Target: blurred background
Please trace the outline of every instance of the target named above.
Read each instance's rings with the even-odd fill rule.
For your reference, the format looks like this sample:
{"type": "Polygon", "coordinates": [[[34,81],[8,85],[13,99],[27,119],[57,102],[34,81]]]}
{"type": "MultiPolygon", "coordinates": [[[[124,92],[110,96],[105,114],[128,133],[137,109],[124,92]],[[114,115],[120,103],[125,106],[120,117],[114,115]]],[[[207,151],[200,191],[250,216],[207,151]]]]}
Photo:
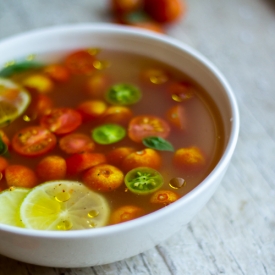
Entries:
{"type": "MultiPolygon", "coordinates": [[[[78,274],[123,274],[150,274],[193,274],[268,275],[275,274],[275,92],[275,2],[271,0],[181,0],[183,10],[172,20],[158,23],[158,30],[187,44],[199,51],[216,65],[228,80],[235,94],[240,108],[241,122],[240,138],[231,164],[221,186],[208,204],[188,226],[155,248],[130,259],[104,266],[71,270],[38,267],[14,261],[0,256],[0,275],[13,274],[57,274],[61,275],[78,274]]],[[[111,0],[57,0],[53,1],[31,0],[0,0],[0,40],[22,32],[58,25],[88,22],[102,22],[132,24],[149,19],[140,13],[123,16],[112,8],[111,0]]],[[[155,13],[160,7],[156,4],[153,9],[155,13]]]]}

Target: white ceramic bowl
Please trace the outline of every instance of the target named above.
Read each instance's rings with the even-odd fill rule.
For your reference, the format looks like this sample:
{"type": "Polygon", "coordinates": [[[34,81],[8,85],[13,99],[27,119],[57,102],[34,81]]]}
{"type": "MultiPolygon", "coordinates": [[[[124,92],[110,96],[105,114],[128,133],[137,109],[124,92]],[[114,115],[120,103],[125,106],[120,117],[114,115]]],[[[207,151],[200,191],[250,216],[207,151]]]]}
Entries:
{"type": "MultiPolygon", "coordinates": [[[[150,214],[132,221],[107,227],[87,230],[63,232],[30,230],[13,227],[0,224],[0,254],[21,261],[39,265],[57,267],[81,267],[105,264],[131,257],[153,247],[181,229],[198,213],[211,197],[220,183],[227,169],[237,142],[239,127],[239,116],[236,101],[229,85],[219,71],[203,56],[188,46],[167,36],[155,34],[148,31],[108,24],[82,24],[80,25],[55,27],[18,35],[0,42],[0,68],[8,61],[34,53],[61,52],[65,55],[69,51],[78,48],[95,47],[116,49],[129,52],[138,53],[158,59],[181,70],[206,88],[220,110],[225,129],[226,145],[223,155],[216,167],[203,182],[185,196],[169,206],[150,214]]],[[[57,56],[45,56],[53,61],[57,56]]]]}

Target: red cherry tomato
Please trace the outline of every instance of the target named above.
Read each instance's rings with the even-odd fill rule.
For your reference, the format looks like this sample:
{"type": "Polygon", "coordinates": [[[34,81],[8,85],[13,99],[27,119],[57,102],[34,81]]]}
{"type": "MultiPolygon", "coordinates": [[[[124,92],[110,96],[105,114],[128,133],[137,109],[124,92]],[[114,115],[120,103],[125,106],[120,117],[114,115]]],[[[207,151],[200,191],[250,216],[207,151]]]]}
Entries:
{"type": "Polygon", "coordinates": [[[54,148],[57,142],[54,134],[44,127],[40,126],[32,126],[22,129],[16,133],[12,140],[12,147],[14,151],[21,155],[26,156],[39,156],[44,154],[48,152],[54,148]]]}
{"type": "Polygon", "coordinates": [[[128,132],[129,138],[136,142],[141,142],[143,138],[145,138],[151,136],[156,136],[160,137],[165,138],[167,137],[170,131],[170,127],[167,122],[160,118],[156,116],[148,115],[140,115],[142,116],[137,116],[132,119],[129,124],[128,132]]]}
{"type": "Polygon", "coordinates": [[[137,10],[142,7],[143,1],[141,0],[111,0],[111,6],[112,10],[116,13],[128,13],[137,10]]]}
{"type": "Polygon", "coordinates": [[[179,105],[175,105],[166,112],[167,119],[171,124],[177,128],[182,130],[186,129],[186,119],[185,110],[183,106],[179,105]]]}
{"type": "Polygon", "coordinates": [[[66,67],[74,74],[87,74],[95,70],[94,65],[95,57],[92,53],[91,55],[88,50],[80,50],[75,52],[74,52],[67,56],[65,62],[66,67]]]}
{"type": "Polygon", "coordinates": [[[185,9],[185,8],[182,1],[178,0],[144,0],[144,11],[148,13],[148,15],[158,22],[163,23],[169,23],[174,21],[180,18],[180,17],[183,13],[185,9]]]}
{"type": "Polygon", "coordinates": [[[40,120],[40,124],[44,127],[57,134],[64,134],[69,133],[73,131],[78,127],[80,126],[82,122],[82,118],[80,114],[76,111],[72,109],[68,108],[57,108],[52,110],[49,114],[42,116],[40,120]]]}

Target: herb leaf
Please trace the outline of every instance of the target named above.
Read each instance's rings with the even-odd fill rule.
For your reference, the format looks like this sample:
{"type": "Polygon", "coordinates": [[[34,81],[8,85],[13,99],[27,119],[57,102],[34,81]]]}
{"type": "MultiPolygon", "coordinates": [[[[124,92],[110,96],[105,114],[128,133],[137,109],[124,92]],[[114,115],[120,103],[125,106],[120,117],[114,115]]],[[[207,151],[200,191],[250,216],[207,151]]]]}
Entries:
{"type": "Polygon", "coordinates": [[[24,61],[22,62],[15,63],[12,65],[10,65],[4,68],[0,71],[0,76],[3,77],[9,77],[13,75],[14,74],[22,72],[29,69],[34,69],[39,68],[43,65],[41,64],[36,62],[30,61],[24,61]]]}
{"type": "Polygon", "coordinates": [[[2,156],[7,154],[8,152],[8,147],[3,141],[1,135],[0,137],[0,155],[2,156]]]}
{"type": "Polygon", "coordinates": [[[164,151],[174,151],[174,148],[172,144],[166,140],[160,137],[154,136],[150,137],[148,137],[143,139],[142,142],[145,146],[154,149],[164,151]]]}

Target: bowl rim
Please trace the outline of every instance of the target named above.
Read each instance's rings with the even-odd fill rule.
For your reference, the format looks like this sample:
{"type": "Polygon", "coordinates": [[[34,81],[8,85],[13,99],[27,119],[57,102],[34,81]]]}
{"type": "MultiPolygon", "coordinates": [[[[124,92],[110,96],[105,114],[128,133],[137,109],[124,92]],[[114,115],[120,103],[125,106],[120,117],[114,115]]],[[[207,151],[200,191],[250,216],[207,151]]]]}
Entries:
{"type": "Polygon", "coordinates": [[[148,223],[152,223],[152,220],[156,220],[177,209],[182,207],[212,185],[215,181],[226,168],[234,152],[238,139],[240,124],[239,110],[235,96],[231,87],[225,78],[215,65],[195,49],[181,41],[167,35],[155,33],[151,31],[138,28],[109,23],[80,23],[76,24],[68,24],[37,29],[17,34],[0,40],[0,47],[22,40],[29,39],[35,36],[52,35],[56,35],[60,33],[68,33],[71,31],[94,31],[103,33],[116,32],[125,35],[133,35],[137,37],[141,37],[155,40],[180,49],[192,56],[196,60],[203,64],[219,82],[223,87],[230,105],[232,115],[231,122],[231,128],[227,144],[224,149],[224,153],[215,167],[204,180],[193,189],[177,201],[163,208],[136,219],[127,222],[98,228],[69,231],[48,231],[22,228],[4,224],[0,224],[0,232],[3,231],[23,236],[58,239],[68,239],[72,238],[76,239],[89,237],[106,236],[110,234],[114,234],[130,230],[148,223]]]}

